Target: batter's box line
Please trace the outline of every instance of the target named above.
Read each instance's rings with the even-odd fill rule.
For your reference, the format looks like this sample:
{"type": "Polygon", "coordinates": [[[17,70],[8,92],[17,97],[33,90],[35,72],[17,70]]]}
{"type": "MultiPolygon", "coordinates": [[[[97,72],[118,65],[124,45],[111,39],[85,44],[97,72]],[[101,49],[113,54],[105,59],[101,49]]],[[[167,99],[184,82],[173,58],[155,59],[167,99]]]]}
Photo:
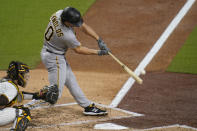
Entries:
{"type": "Polygon", "coordinates": [[[127,114],[132,115],[135,117],[146,116],[143,114],[137,113],[125,110],[118,108],[114,107],[101,104],[97,103],[94,103],[97,105],[102,107],[111,109],[122,112],[127,114]]]}
{"type": "Polygon", "coordinates": [[[176,124],[172,125],[157,127],[150,128],[139,130],[140,131],[147,131],[156,130],[160,130],[170,128],[183,128],[188,129],[197,130],[197,128],[191,127],[191,126],[176,124]]]}
{"type": "MultiPolygon", "coordinates": [[[[144,116],[144,114],[141,114],[129,111],[114,107],[101,104],[93,102],[95,103],[95,104],[104,108],[112,109],[116,111],[118,111],[131,115],[135,117],[144,116]]],[[[77,105],[77,103],[75,102],[73,103],[59,104],[54,105],[44,106],[41,105],[38,107],[34,109],[46,108],[55,107],[69,106],[73,105],[77,105]]]]}

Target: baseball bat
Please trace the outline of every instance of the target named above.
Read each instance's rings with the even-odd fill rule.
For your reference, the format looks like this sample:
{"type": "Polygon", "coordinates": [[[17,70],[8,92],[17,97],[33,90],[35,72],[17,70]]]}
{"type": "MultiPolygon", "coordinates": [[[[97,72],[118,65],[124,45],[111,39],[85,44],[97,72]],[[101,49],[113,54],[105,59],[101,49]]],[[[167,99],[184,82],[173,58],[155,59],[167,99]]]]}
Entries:
{"type": "Polygon", "coordinates": [[[120,64],[123,69],[133,78],[138,82],[136,83],[142,84],[143,82],[143,80],[139,77],[130,69],[117,58],[110,52],[107,53],[116,61],[116,62],[120,64]]]}

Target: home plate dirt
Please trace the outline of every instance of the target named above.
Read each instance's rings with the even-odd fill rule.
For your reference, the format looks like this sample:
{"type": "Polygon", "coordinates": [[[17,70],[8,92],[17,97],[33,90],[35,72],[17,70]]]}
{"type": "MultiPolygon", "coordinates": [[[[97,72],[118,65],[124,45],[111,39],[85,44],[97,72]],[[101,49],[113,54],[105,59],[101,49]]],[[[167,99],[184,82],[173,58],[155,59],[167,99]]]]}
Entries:
{"type": "MultiPolygon", "coordinates": [[[[67,106],[62,106],[50,108],[36,109],[31,111],[32,117],[31,125],[27,130],[61,130],[65,130],[69,126],[68,130],[72,130],[73,126],[75,131],[77,127],[78,129],[77,125],[82,124],[82,125],[87,124],[95,123],[110,120],[130,117],[134,116],[129,113],[125,113],[120,110],[120,111],[113,109],[107,108],[104,106],[98,106],[104,109],[106,108],[109,114],[106,116],[83,116],[83,108],[76,104],[72,104],[67,106]]],[[[74,72],[78,80],[79,84],[87,97],[91,100],[96,103],[100,103],[105,105],[109,105],[113,99],[120,88],[128,78],[128,74],[115,73],[89,72],[84,72],[76,71],[74,72]]],[[[31,76],[26,88],[20,88],[20,90],[28,91],[33,92],[40,90],[44,85],[48,85],[47,72],[48,71],[41,69],[30,70],[30,76],[31,76]]],[[[62,97],[58,100],[57,105],[62,105],[66,103],[74,103],[75,101],[71,95],[66,87],[65,87],[63,91],[62,97]]],[[[9,125],[1,127],[0,131],[10,128],[13,124],[9,124],[9,125]]],[[[0,71],[0,77],[6,76],[6,71],[0,71]]],[[[22,103],[30,102],[26,100],[22,103]]]]}
{"type": "Polygon", "coordinates": [[[88,116],[84,116],[82,113],[83,110],[79,106],[75,104],[75,105],[64,106],[60,107],[54,107],[42,109],[37,109],[32,111],[33,120],[32,121],[33,125],[32,128],[37,127],[35,128],[40,128],[61,126],[68,125],[66,126],[74,125],[85,124],[93,122],[110,120],[113,119],[123,118],[128,117],[133,115],[120,111],[119,111],[112,109],[107,109],[109,113],[107,116],[94,116],[96,117],[88,116]]]}

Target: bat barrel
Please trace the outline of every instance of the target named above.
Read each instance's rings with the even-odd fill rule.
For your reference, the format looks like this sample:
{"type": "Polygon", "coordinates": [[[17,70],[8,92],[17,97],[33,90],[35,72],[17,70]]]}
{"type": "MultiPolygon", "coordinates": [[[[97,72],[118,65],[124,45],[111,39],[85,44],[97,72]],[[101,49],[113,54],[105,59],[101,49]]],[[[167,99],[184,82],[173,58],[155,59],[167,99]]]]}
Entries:
{"type": "Polygon", "coordinates": [[[119,63],[124,70],[133,78],[135,79],[137,83],[142,84],[143,82],[143,80],[139,77],[130,69],[117,58],[110,52],[108,52],[111,57],[118,63],[119,63]]]}

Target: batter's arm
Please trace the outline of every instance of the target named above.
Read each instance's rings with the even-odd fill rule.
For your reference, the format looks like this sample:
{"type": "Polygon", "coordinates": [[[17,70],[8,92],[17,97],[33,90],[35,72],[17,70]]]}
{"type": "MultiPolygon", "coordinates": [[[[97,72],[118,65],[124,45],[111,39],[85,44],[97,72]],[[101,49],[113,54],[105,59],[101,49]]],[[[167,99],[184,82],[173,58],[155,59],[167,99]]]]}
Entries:
{"type": "Polygon", "coordinates": [[[82,46],[78,46],[75,48],[73,48],[74,51],[79,54],[90,55],[98,55],[98,50],[92,49],[82,46]]]}
{"type": "Polygon", "coordinates": [[[84,33],[90,36],[98,41],[99,39],[99,37],[97,33],[89,26],[86,24],[84,22],[80,28],[84,33]]]}

